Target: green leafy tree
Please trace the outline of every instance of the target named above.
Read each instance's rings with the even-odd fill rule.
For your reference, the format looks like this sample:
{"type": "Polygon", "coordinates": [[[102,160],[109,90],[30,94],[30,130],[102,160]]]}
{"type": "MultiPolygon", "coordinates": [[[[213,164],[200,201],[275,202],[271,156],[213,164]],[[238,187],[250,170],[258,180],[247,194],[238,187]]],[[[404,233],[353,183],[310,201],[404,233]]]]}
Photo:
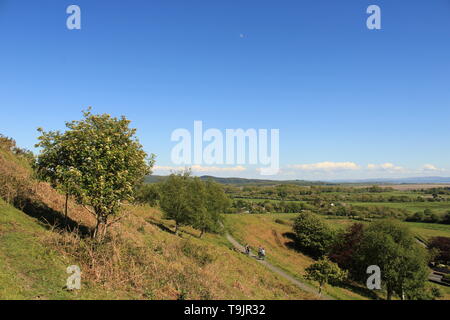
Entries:
{"type": "Polygon", "coordinates": [[[219,229],[221,220],[221,214],[232,204],[219,184],[211,181],[204,182],[200,178],[191,176],[189,171],[172,174],[160,185],[160,206],[164,213],[166,218],[175,220],[175,233],[177,233],[180,226],[189,225],[201,231],[200,237],[206,232],[214,232],[219,229]]]}
{"type": "MultiPolygon", "coordinates": [[[[166,219],[171,219],[175,221],[175,233],[178,234],[178,230],[180,226],[189,225],[193,225],[195,222],[195,217],[199,210],[203,210],[202,204],[200,202],[198,197],[194,197],[193,190],[194,192],[195,187],[190,176],[190,171],[184,171],[186,172],[175,173],[171,174],[160,186],[160,206],[166,219]]],[[[201,189],[197,189],[196,192],[205,192],[201,189]]]]}
{"type": "Polygon", "coordinates": [[[425,287],[429,272],[427,265],[429,258],[424,248],[417,244],[414,238],[406,227],[396,220],[382,220],[370,224],[364,232],[358,248],[355,253],[355,262],[358,267],[358,273],[361,280],[365,281],[367,267],[371,265],[376,265],[380,267],[381,273],[381,281],[387,292],[387,299],[390,300],[395,293],[402,299],[409,298],[413,298],[413,294],[425,287]]]}
{"type": "Polygon", "coordinates": [[[333,241],[334,235],[333,230],[328,227],[318,216],[308,211],[304,211],[298,215],[294,222],[293,229],[296,235],[296,240],[299,247],[307,253],[317,257],[321,257],[327,253],[333,241]]]}
{"type": "Polygon", "coordinates": [[[113,221],[109,221],[109,217],[119,214],[122,202],[133,200],[135,186],[142,181],[145,176],[151,173],[151,169],[154,163],[154,154],[149,159],[135,136],[136,129],[129,128],[130,121],[123,117],[119,119],[106,114],[97,115],[91,114],[90,110],[83,112],[84,119],[78,121],[66,122],[66,132],[53,131],[47,132],[40,128],[41,135],[36,146],[43,149],[37,159],[36,167],[40,174],[63,189],[66,193],[74,196],[77,202],[85,206],[97,218],[97,223],[92,235],[96,238],[103,238],[107,232],[107,228],[113,221]]]}
{"type": "Polygon", "coordinates": [[[450,224],[450,211],[449,211],[443,216],[442,223],[445,224],[450,224]]]}
{"type": "Polygon", "coordinates": [[[196,222],[194,226],[201,231],[200,238],[206,232],[217,232],[220,227],[222,219],[221,218],[221,214],[225,212],[231,205],[231,201],[224,191],[222,186],[215,182],[209,180],[205,182],[202,182],[204,186],[204,190],[205,194],[204,203],[206,210],[200,211],[197,217],[196,222]]]}
{"type": "Polygon", "coordinates": [[[69,152],[68,143],[64,138],[64,135],[58,131],[45,133],[41,127],[37,130],[42,134],[39,138],[40,142],[35,146],[41,148],[42,150],[34,166],[38,178],[48,182],[54,187],[65,194],[65,207],[64,211],[66,220],[68,215],[68,200],[71,192],[75,187],[77,182],[71,171],[75,162],[73,153],[69,152]]]}
{"type": "Polygon", "coordinates": [[[157,206],[158,202],[159,202],[160,196],[159,184],[155,183],[152,183],[148,184],[143,184],[137,187],[135,199],[137,203],[144,204],[148,204],[153,207],[157,206]]]}
{"type": "Polygon", "coordinates": [[[435,237],[431,238],[431,240],[428,246],[428,248],[433,250],[434,249],[436,253],[434,259],[434,261],[439,263],[446,264],[450,264],[450,237],[443,237],[439,236],[441,237],[435,237]]]}
{"type": "Polygon", "coordinates": [[[310,265],[310,266],[306,268],[306,275],[308,279],[318,282],[319,286],[319,296],[321,293],[323,287],[329,283],[337,283],[343,281],[347,276],[347,272],[340,269],[338,265],[332,262],[325,257],[314,263],[310,265]]]}
{"type": "Polygon", "coordinates": [[[341,232],[337,235],[333,244],[330,251],[329,256],[332,261],[337,263],[341,268],[348,270],[354,270],[354,263],[353,258],[355,250],[357,249],[361,241],[363,235],[364,229],[364,225],[360,223],[354,223],[341,232]]]}

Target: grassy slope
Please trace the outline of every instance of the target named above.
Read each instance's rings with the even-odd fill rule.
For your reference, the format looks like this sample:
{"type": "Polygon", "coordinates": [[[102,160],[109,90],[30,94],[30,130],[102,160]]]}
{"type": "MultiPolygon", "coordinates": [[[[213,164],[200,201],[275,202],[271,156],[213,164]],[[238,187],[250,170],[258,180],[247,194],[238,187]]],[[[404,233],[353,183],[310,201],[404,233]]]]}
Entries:
{"type": "MultiPolygon", "coordinates": [[[[288,223],[290,219],[296,216],[295,214],[231,214],[225,216],[227,225],[232,230],[232,234],[242,243],[248,243],[254,250],[260,245],[266,249],[268,260],[286,271],[295,277],[304,281],[305,268],[315,261],[290,247],[291,240],[288,234],[292,232],[292,227],[287,224],[281,224],[274,221],[280,219],[288,223]]],[[[330,295],[339,299],[365,299],[367,298],[348,289],[328,286],[325,291],[330,295]]]]}
{"type": "MultiPolygon", "coordinates": [[[[197,231],[185,229],[181,237],[170,232],[171,221],[165,221],[158,210],[148,207],[126,206],[119,222],[112,226],[107,241],[101,244],[43,223],[59,216],[64,209],[64,197],[47,184],[34,181],[31,174],[31,169],[26,160],[0,148],[0,159],[4,165],[0,167],[0,173],[7,177],[17,178],[16,172],[22,173],[17,180],[27,181],[33,186],[29,196],[36,205],[30,213],[34,218],[0,200],[0,299],[215,299],[310,299],[314,298],[282,278],[274,274],[256,262],[231,249],[225,239],[219,235],[208,235],[199,240],[197,231]],[[65,269],[72,264],[80,266],[82,273],[82,287],[80,291],[70,292],[64,289],[68,275],[65,269]]],[[[95,220],[85,209],[70,201],[69,206],[69,217],[76,224],[93,227],[95,220]]]]}
{"type": "Polygon", "coordinates": [[[34,219],[26,215],[22,212],[8,205],[0,198],[0,299],[64,299],[98,297],[104,297],[100,290],[85,290],[81,293],[73,293],[63,289],[67,280],[66,267],[76,262],[61,255],[55,250],[49,247],[44,243],[43,239],[52,233],[34,219]]]}
{"type": "Polygon", "coordinates": [[[198,239],[192,230],[188,230],[179,237],[161,229],[162,224],[170,228],[170,222],[160,219],[160,213],[150,208],[141,208],[131,207],[125,220],[114,227],[114,235],[123,240],[114,242],[114,249],[121,253],[111,257],[116,261],[105,260],[106,268],[99,267],[91,268],[87,265],[91,262],[76,254],[83,245],[78,242],[73,243],[77,248],[64,250],[63,240],[70,236],[51,231],[31,217],[1,201],[0,206],[0,299],[176,299],[182,294],[188,299],[306,299],[313,298],[283,279],[276,276],[257,263],[229,249],[227,243],[221,236],[208,235],[203,239],[198,239]],[[73,263],[81,266],[83,274],[82,291],[70,292],[63,289],[68,276],[65,269],[73,263]],[[191,247],[214,254],[214,261],[203,266],[198,263],[198,259],[182,252],[187,241],[191,247]],[[136,262],[140,247],[147,253],[139,266],[127,264],[128,260],[136,262]],[[121,242],[133,243],[121,249],[121,242]],[[137,277],[133,282],[123,279],[137,277]],[[127,270],[138,270],[132,274],[127,270]],[[101,275],[107,271],[106,277],[101,275]]]}

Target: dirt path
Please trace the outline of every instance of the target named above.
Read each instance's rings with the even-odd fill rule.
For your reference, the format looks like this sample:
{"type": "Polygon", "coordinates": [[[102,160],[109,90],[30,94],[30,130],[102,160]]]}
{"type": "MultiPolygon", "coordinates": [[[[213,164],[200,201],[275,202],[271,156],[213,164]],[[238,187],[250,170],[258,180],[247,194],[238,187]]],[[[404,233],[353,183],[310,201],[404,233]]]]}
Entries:
{"type": "MultiPolygon", "coordinates": [[[[279,268],[268,262],[264,260],[257,259],[257,261],[265,266],[273,272],[286,279],[303,290],[318,296],[317,289],[296,279],[279,268]]],[[[229,242],[238,250],[243,253],[245,252],[245,248],[236,240],[228,233],[226,233],[226,237],[229,242]]],[[[320,299],[325,300],[335,300],[335,299],[323,293],[320,299]]],[[[252,254],[251,257],[256,259],[256,256],[252,254]]]]}

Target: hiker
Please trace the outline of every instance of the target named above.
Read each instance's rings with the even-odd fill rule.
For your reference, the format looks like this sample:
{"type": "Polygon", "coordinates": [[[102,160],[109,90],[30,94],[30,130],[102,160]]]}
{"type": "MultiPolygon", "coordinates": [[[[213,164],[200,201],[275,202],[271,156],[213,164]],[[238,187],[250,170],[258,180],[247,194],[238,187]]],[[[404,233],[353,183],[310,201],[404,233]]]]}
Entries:
{"type": "Polygon", "coordinates": [[[260,245],[258,248],[258,259],[262,259],[262,251],[263,249],[260,245]]]}
{"type": "Polygon", "coordinates": [[[265,258],[265,249],[263,248],[261,248],[261,259],[264,260],[265,258]]]}
{"type": "Polygon", "coordinates": [[[248,244],[246,244],[245,247],[245,254],[249,256],[250,256],[250,248],[248,244]]]}

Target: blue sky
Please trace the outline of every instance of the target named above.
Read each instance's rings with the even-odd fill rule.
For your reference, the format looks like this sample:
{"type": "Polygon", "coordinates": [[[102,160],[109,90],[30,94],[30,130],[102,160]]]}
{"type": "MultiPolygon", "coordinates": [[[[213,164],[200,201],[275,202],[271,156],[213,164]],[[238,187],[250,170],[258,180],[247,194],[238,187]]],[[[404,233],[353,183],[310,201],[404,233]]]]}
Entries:
{"type": "MultiPolygon", "coordinates": [[[[80,118],[82,109],[92,105],[94,112],[127,116],[138,130],[138,135],[147,152],[157,154],[158,173],[173,165],[169,154],[175,143],[169,140],[171,133],[178,128],[193,130],[193,120],[202,120],[205,128],[280,129],[280,172],[275,178],[326,179],[450,175],[450,0],[416,1],[349,0],[211,1],[180,0],[140,1],[44,0],[36,1],[0,0],[0,132],[16,139],[20,146],[32,149],[37,137],[36,128],[63,129],[65,121],[80,118]],[[80,5],[82,30],[66,29],[66,8],[72,4],[80,5]],[[367,30],[367,7],[373,3],[381,7],[382,30],[367,30]]],[[[258,172],[250,165],[237,168],[199,168],[199,173],[227,176],[259,177],[258,172]]]]}

